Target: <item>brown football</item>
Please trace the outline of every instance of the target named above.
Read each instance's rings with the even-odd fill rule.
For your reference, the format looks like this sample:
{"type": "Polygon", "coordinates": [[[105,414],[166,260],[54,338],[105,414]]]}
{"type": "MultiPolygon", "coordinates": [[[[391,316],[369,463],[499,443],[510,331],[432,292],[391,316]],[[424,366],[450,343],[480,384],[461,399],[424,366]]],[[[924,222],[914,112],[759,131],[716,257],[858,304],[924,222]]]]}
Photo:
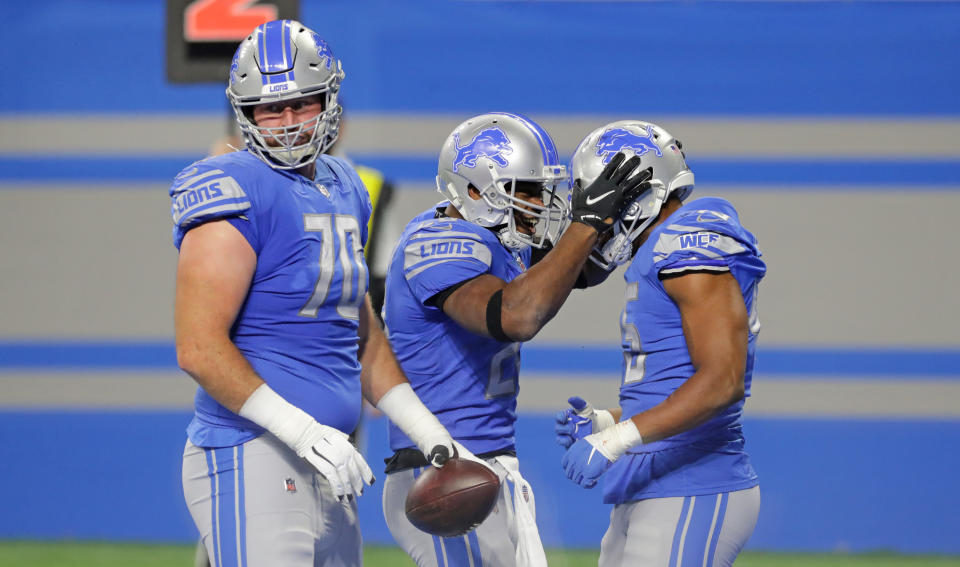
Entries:
{"type": "Polygon", "coordinates": [[[415,527],[430,534],[443,537],[451,537],[464,534],[484,521],[496,504],[500,486],[499,478],[491,469],[474,461],[453,457],[442,468],[426,467],[416,480],[408,494],[405,503],[406,516],[415,527]]]}

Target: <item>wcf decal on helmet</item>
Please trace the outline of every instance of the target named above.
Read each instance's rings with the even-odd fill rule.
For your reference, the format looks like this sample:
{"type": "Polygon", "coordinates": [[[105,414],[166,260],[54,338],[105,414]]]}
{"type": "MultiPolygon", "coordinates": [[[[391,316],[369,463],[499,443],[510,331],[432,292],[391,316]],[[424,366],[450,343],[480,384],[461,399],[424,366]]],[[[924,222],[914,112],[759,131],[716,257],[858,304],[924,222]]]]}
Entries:
{"type": "Polygon", "coordinates": [[[510,141],[504,132],[498,127],[492,127],[483,130],[475,136],[471,142],[461,147],[459,143],[459,133],[454,133],[454,143],[457,151],[452,168],[455,173],[461,164],[471,168],[476,167],[477,160],[481,157],[486,157],[490,159],[500,167],[506,167],[510,162],[503,156],[514,153],[510,141]]]}
{"type": "Polygon", "coordinates": [[[597,149],[596,156],[602,156],[602,163],[607,164],[616,153],[625,150],[631,150],[639,157],[652,150],[658,157],[662,157],[662,151],[654,140],[652,126],[646,125],[646,135],[637,134],[625,128],[613,128],[604,132],[599,138],[596,144],[597,149]]]}

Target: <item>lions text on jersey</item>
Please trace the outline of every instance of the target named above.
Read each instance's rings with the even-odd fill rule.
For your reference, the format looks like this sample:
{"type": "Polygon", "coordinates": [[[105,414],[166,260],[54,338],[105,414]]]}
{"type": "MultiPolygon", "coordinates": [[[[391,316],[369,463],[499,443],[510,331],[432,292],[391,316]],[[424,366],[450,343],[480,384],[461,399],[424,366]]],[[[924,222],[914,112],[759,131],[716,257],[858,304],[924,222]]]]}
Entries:
{"type": "MultiPolygon", "coordinates": [[[[360,367],[357,355],[358,311],[367,290],[368,276],[363,253],[371,207],[368,194],[354,171],[340,159],[322,154],[317,160],[317,174],[312,181],[292,172],[275,170],[245,150],[195,162],[177,176],[171,189],[174,243],[178,248],[187,230],[209,220],[226,219],[243,234],[257,256],[257,264],[247,297],[231,330],[231,339],[266,383],[286,400],[310,414],[317,421],[349,433],[355,428],[361,412],[360,367]]],[[[263,433],[259,426],[229,411],[199,387],[195,400],[195,415],[187,430],[191,442],[200,447],[227,447],[243,443],[263,433]]]]}
{"type": "MultiPolygon", "coordinates": [[[[625,306],[621,316],[624,361],[620,400],[624,420],[660,404],[694,373],[683,331],[679,309],[666,293],[661,278],[692,272],[729,272],[739,284],[750,319],[748,350],[745,377],[745,392],[749,396],[757,333],[760,327],[756,311],[757,287],[766,270],[755,237],[740,225],[737,213],[730,203],[718,198],[700,198],[686,203],[653,230],[634,256],[624,275],[627,285],[625,306]]],[[[691,430],[657,442],[637,446],[613,464],[606,474],[604,501],[617,504],[647,498],[711,494],[739,490],[758,485],[757,477],[744,450],[741,419],[743,399],[707,422],[691,430]]]]}
{"type": "MultiPolygon", "coordinates": [[[[492,231],[465,220],[436,216],[436,211],[431,209],[414,218],[407,226],[396,247],[388,275],[384,313],[390,339],[400,364],[418,396],[455,438],[474,454],[513,449],[518,379],[520,343],[504,343],[465,329],[429,301],[435,294],[486,272],[509,282],[522,273],[530,262],[530,248],[516,254],[506,248],[492,231]]],[[[391,423],[390,442],[392,450],[413,447],[411,441],[391,423]]]]}

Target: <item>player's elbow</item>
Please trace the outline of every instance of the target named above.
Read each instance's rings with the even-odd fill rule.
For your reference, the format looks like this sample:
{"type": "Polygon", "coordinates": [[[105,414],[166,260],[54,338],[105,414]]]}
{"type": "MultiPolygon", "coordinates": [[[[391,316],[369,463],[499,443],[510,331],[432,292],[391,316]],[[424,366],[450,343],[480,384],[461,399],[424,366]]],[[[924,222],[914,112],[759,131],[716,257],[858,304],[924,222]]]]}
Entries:
{"type": "Polygon", "coordinates": [[[745,389],[743,373],[731,372],[723,380],[719,382],[719,386],[715,391],[715,395],[714,399],[718,410],[723,409],[743,399],[745,395],[745,389]]]}
{"type": "Polygon", "coordinates": [[[178,338],[176,342],[176,350],[177,364],[180,369],[192,376],[196,376],[203,372],[204,362],[206,358],[200,345],[194,341],[184,340],[178,338]]]}
{"type": "Polygon", "coordinates": [[[546,322],[533,311],[531,310],[517,316],[512,316],[503,321],[503,329],[505,334],[515,342],[525,342],[534,338],[546,322]]]}

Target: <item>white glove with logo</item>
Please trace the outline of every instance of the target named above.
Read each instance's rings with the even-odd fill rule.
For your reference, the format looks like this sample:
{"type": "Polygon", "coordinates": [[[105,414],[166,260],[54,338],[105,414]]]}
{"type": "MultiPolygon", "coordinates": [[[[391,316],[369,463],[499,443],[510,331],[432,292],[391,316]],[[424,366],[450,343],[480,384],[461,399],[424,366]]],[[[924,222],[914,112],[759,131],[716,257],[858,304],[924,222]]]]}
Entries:
{"type": "Polygon", "coordinates": [[[333,492],[338,499],[361,496],[365,484],[370,485],[376,479],[363,457],[350,442],[346,434],[336,429],[319,423],[302,410],[290,404],[264,383],[254,391],[241,408],[239,414],[263,427],[287,445],[299,456],[307,461],[328,481],[333,492]]]}

